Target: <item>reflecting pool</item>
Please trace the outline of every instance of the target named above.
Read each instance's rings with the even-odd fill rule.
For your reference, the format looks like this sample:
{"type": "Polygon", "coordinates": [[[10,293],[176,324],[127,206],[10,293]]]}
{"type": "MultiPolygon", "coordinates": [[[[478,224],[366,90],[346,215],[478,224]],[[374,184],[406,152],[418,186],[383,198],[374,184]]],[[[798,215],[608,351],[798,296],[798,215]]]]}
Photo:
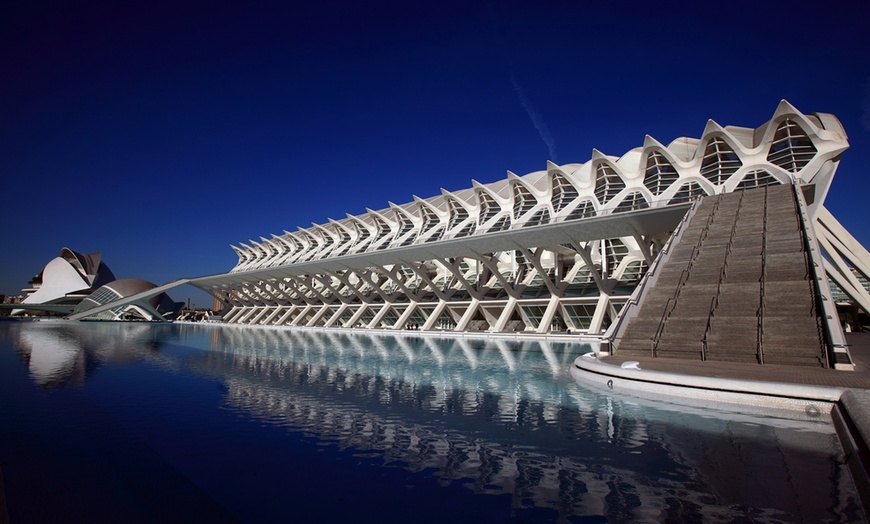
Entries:
{"type": "Polygon", "coordinates": [[[726,410],[692,409],[584,388],[567,374],[573,359],[592,348],[587,345],[546,341],[370,335],[217,325],[71,322],[0,322],[0,470],[10,522],[448,522],[863,522],[856,490],[829,416],[801,419],[781,415],[760,417],[726,410]]]}

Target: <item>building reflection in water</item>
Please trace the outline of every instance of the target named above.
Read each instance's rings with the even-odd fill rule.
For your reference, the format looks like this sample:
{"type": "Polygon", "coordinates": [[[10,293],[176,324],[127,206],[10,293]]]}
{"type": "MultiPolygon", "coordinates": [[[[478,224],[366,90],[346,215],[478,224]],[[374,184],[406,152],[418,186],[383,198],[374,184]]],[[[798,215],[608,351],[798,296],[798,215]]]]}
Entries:
{"type": "Polygon", "coordinates": [[[725,411],[701,410],[606,394],[581,387],[566,372],[571,364],[588,346],[555,342],[399,336],[224,326],[44,323],[11,330],[33,381],[45,387],[63,383],[82,384],[89,374],[107,361],[144,360],[170,370],[184,369],[220,379],[225,385],[224,405],[237,413],[308,436],[322,444],[436,478],[444,484],[457,483],[480,494],[509,494],[515,508],[552,511],[561,516],[603,516],[612,521],[725,521],[750,517],[754,521],[855,521],[857,496],[830,419],[813,421],[754,416],[725,411]]]}
{"type": "Polygon", "coordinates": [[[137,323],[81,323],[71,324],[60,321],[27,322],[24,326],[5,326],[10,330],[16,331],[17,345],[20,356],[26,362],[31,379],[40,386],[50,388],[65,384],[82,386],[87,378],[104,362],[132,361],[141,359],[155,361],[169,367],[178,366],[174,361],[160,355],[159,350],[164,338],[173,328],[168,325],[137,323]]]}
{"type": "Polygon", "coordinates": [[[458,482],[479,493],[510,494],[516,507],[550,508],[562,515],[605,515],[617,521],[731,519],[745,516],[749,506],[754,520],[850,520],[857,498],[831,422],[756,417],[732,412],[691,409],[606,395],[584,389],[566,377],[569,364],[589,347],[551,342],[419,337],[400,337],[228,327],[211,331],[211,351],[201,363],[202,371],[224,377],[228,388],[226,402],[232,408],[269,423],[285,426],[365,456],[374,456],[413,471],[432,470],[444,482],[458,482]],[[833,489],[818,490],[820,478],[833,489]]]}

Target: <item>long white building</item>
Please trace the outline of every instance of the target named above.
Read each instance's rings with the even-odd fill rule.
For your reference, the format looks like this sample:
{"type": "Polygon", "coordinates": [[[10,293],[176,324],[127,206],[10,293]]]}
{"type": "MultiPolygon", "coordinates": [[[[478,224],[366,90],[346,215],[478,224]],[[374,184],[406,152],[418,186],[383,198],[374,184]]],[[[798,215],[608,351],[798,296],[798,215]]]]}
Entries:
{"type": "Polygon", "coordinates": [[[548,162],[546,169],[521,176],[508,172],[507,178],[487,185],[472,180],[469,187],[386,207],[232,246],[239,261],[229,273],[189,281],[230,305],[224,321],[239,324],[388,329],[600,334],[613,322],[660,249],[693,202],[700,196],[752,189],[771,184],[796,184],[802,186],[820,245],[826,256],[823,268],[840,289],[868,311],[870,299],[852,271],[869,274],[867,253],[822,206],[841,156],[848,146],[846,133],[834,115],[819,113],[805,115],[783,100],[769,121],[754,129],[708,123],[700,138],[679,138],[666,145],[647,135],[642,145],[616,158],[594,150],[586,163],[558,165],[548,162]]]}
{"type": "Polygon", "coordinates": [[[860,280],[870,278],[870,255],[822,206],[843,152],[848,148],[847,135],[835,116],[823,113],[804,114],[783,100],[770,120],[755,129],[707,123],[701,138],[679,138],[666,145],[647,135],[642,145],[616,158],[593,150],[592,158],[583,164],[547,165],[547,169],[486,184],[471,181],[470,187],[397,205],[270,236],[233,246],[239,261],[229,273],[181,280],[68,317],[75,320],[185,284],[197,286],[224,303],[224,321],[231,324],[437,331],[513,333],[571,333],[595,337],[604,335],[627,303],[638,304],[643,277],[674,231],[701,197],[782,184],[800,187],[803,223],[814,259],[813,271],[835,348],[844,344],[828,282],[865,312],[870,311],[870,296],[860,280]]]}

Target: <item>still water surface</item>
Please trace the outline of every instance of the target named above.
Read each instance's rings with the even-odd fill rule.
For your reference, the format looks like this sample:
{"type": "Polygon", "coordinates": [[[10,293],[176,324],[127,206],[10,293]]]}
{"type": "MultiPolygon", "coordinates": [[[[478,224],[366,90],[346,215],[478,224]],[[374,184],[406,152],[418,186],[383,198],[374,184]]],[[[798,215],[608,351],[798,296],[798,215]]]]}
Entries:
{"type": "Polygon", "coordinates": [[[566,373],[574,358],[591,349],[588,345],[548,342],[384,336],[207,325],[114,323],[0,322],[0,468],[10,522],[702,522],[862,522],[856,491],[829,417],[805,420],[686,408],[584,388],[566,373]]]}

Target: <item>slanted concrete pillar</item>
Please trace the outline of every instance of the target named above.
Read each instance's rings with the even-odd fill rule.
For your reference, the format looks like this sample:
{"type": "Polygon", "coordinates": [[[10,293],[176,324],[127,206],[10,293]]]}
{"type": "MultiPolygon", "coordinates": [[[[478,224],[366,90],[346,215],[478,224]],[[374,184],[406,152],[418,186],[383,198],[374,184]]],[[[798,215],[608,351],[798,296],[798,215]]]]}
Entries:
{"type": "Polygon", "coordinates": [[[465,313],[459,321],[454,331],[464,331],[467,329],[468,325],[476,312],[481,300],[472,297],[471,303],[465,313]]]}
{"type": "Polygon", "coordinates": [[[514,310],[517,305],[517,299],[511,296],[508,301],[500,316],[495,325],[491,330],[495,332],[500,332],[504,331],[508,322],[509,322],[514,310]]]}
{"type": "Polygon", "coordinates": [[[412,301],[408,306],[404,312],[400,316],[397,323],[399,329],[403,329],[403,328],[408,322],[414,311],[418,306],[418,302],[412,301]]]}
{"type": "Polygon", "coordinates": [[[550,326],[557,312],[560,301],[559,297],[555,296],[551,296],[547,307],[536,331],[538,333],[546,333],[550,331],[550,326]]]}
{"type": "Polygon", "coordinates": [[[434,327],[437,321],[440,317],[445,309],[446,309],[447,303],[441,300],[436,306],[430,316],[423,325],[422,330],[427,331],[433,330],[434,327]]]}
{"type": "Polygon", "coordinates": [[[610,296],[606,294],[602,293],[599,297],[589,330],[589,334],[601,334],[604,317],[606,313],[609,302],[610,296]]]}
{"type": "Polygon", "coordinates": [[[287,310],[279,319],[276,323],[276,325],[285,325],[290,317],[294,311],[298,309],[298,306],[290,306],[287,310]]]}
{"type": "Polygon", "coordinates": [[[292,326],[299,326],[304,318],[309,312],[314,307],[310,305],[306,305],[302,311],[296,317],[291,323],[292,326]]]}

